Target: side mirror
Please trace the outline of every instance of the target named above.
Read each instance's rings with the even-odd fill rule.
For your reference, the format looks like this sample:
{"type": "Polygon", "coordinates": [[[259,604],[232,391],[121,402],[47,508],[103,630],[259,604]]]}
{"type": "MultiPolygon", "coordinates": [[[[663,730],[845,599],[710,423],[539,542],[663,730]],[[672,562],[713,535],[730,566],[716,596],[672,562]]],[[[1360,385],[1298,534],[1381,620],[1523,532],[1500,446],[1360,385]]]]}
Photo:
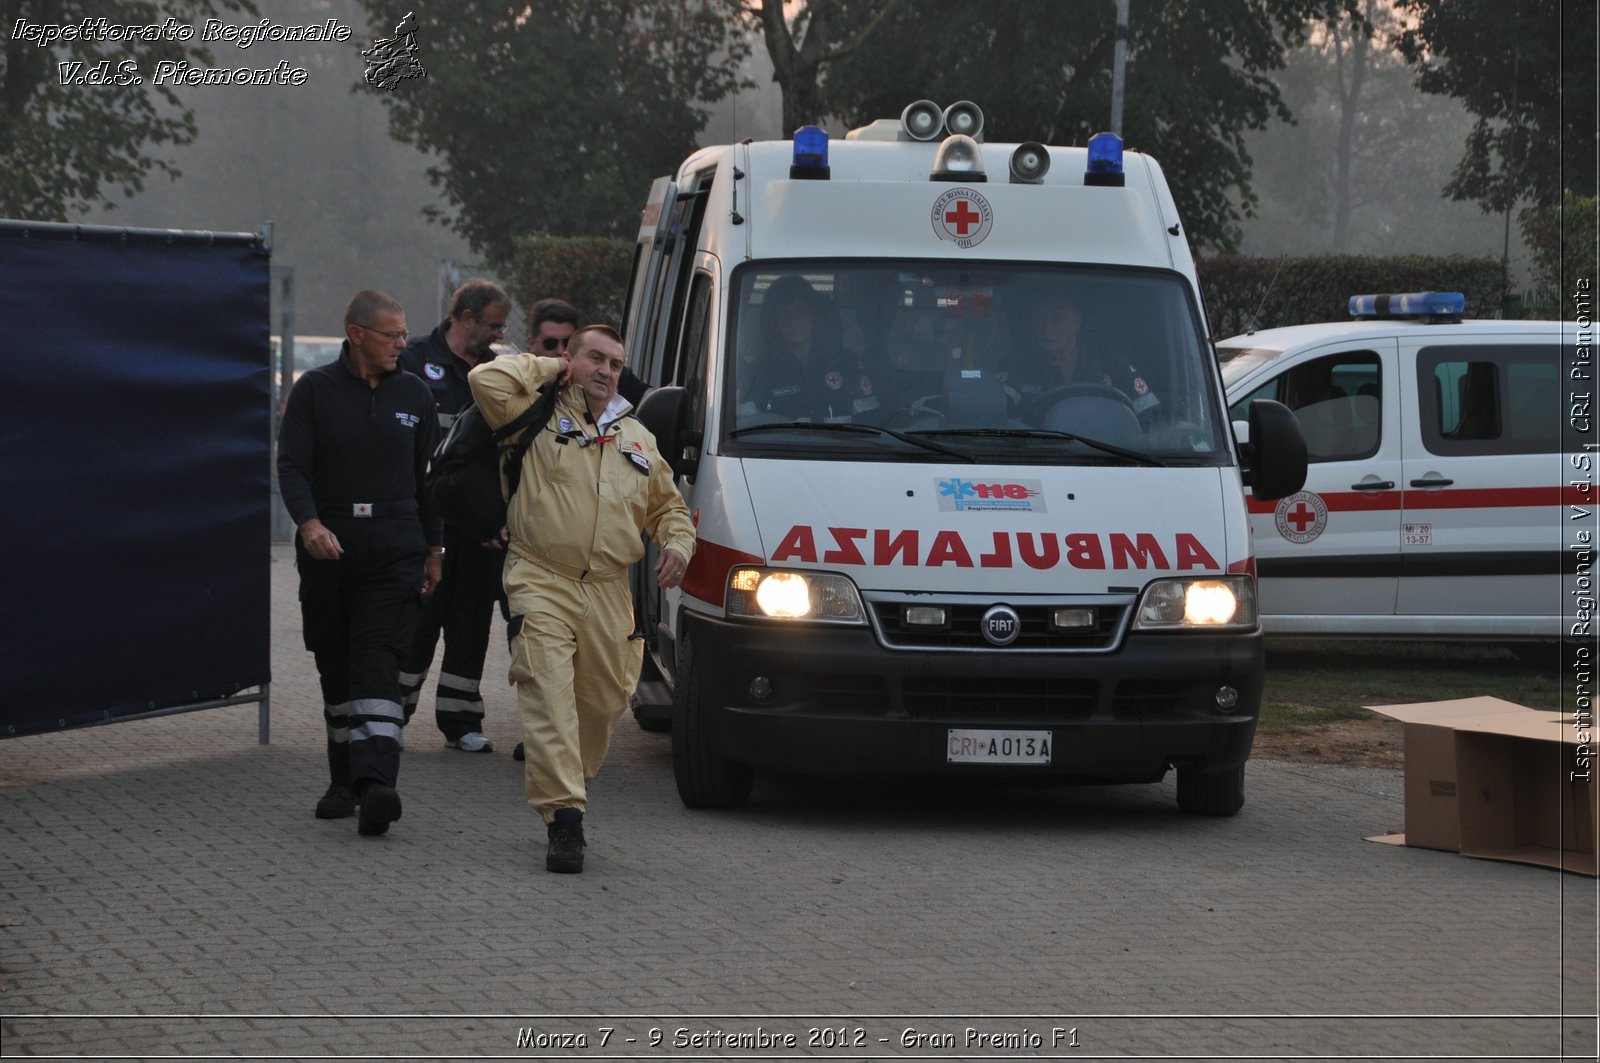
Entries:
{"type": "Polygon", "coordinates": [[[1272,400],[1256,400],[1249,405],[1248,437],[1240,440],[1240,448],[1245,462],[1244,483],[1251,488],[1255,497],[1264,501],[1276,500],[1297,492],[1304,486],[1307,470],[1307,450],[1304,437],[1295,414],[1282,403],[1272,400]]]}
{"type": "Polygon", "coordinates": [[[678,385],[651,389],[639,403],[636,412],[639,419],[655,438],[658,449],[676,475],[692,479],[699,460],[698,441],[691,438],[683,423],[688,401],[687,391],[678,385]]]}

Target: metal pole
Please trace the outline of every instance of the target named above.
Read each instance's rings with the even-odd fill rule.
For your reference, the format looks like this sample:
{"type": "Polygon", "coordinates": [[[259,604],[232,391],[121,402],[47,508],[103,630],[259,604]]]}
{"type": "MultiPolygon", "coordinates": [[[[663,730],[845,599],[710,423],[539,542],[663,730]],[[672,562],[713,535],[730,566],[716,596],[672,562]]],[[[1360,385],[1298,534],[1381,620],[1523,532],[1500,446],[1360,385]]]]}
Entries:
{"type": "Polygon", "coordinates": [[[1110,131],[1121,137],[1123,133],[1123,109],[1127,44],[1129,33],[1129,8],[1130,0],[1117,0],[1117,21],[1115,35],[1112,99],[1110,131]]]}

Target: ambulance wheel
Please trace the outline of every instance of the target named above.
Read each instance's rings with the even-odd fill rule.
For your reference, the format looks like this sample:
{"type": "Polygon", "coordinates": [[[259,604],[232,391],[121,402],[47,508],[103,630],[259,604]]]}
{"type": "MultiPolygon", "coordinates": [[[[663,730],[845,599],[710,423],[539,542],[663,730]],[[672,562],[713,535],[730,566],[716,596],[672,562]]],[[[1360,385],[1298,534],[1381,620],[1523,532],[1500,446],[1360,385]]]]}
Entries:
{"type": "Polygon", "coordinates": [[[681,642],[671,724],[674,773],[680,798],[686,807],[701,809],[741,807],[748,801],[753,781],[752,768],[721,757],[713,748],[707,714],[701,702],[701,680],[692,633],[685,629],[681,642]]]}
{"type": "Polygon", "coordinates": [[[1054,404],[1070,398],[1100,398],[1120,403],[1132,411],[1132,401],[1120,390],[1112,386],[1099,384],[1068,384],[1044,392],[1025,401],[1018,416],[1028,424],[1040,425],[1054,404]]]}
{"type": "Polygon", "coordinates": [[[1236,768],[1210,772],[1202,771],[1199,767],[1180,766],[1177,773],[1177,799],[1180,810],[1186,814],[1223,817],[1235,815],[1244,804],[1244,765],[1236,768]]]}

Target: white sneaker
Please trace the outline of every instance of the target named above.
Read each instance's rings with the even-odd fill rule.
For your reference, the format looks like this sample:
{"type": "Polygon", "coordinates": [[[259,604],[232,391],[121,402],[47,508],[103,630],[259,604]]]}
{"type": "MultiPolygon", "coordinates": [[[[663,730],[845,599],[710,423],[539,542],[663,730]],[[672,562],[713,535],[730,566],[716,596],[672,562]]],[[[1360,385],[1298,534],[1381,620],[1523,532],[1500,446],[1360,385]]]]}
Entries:
{"type": "Polygon", "coordinates": [[[469,732],[456,741],[446,741],[446,747],[467,752],[476,752],[487,753],[492,752],[492,742],[479,732],[469,732]]]}

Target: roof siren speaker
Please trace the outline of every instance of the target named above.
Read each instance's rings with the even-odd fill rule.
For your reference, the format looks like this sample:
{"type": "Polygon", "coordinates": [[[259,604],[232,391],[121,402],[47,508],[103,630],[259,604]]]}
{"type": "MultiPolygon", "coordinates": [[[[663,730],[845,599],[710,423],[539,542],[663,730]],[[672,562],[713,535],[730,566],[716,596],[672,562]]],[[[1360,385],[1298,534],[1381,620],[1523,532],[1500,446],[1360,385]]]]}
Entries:
{"type": "Polygon", "coordinates": [[[1012,183],[1031,184],[1042,184],[1044,175],[1049,171],[1051,161],[1048,149],[1042,143],[1029,141],[1019,144],[1010,157],[1009,169],[1012,183]]]}
{"type": "Polygon", "coordinates": [[[948,134],[960,134],[972,137],[976,141],[981,142],[984,123],[984,117],[980,108],[972,102],[963,100],[951,105],[943,111],[943,125],[948,134]]]}
{"type": "Polygon", "coordinates": [[[936,103],[930,100],[919,100],[905,107],[901,116],[901,127],[907,137],[917,141],[931,141],[939,138],[944,130],[944,114],[936,103]]]}

